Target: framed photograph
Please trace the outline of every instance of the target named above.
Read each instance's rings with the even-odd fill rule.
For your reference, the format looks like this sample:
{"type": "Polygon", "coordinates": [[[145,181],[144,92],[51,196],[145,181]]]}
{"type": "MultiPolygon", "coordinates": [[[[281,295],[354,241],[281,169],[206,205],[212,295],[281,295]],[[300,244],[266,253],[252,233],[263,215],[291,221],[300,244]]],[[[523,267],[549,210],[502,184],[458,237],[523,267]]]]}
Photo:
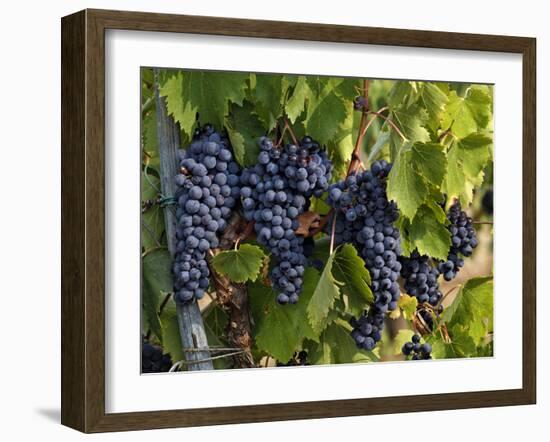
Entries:
{"type": "Polygon", "coordinates": [[[528,404],[536,401],[536,238],[535,39],[531,38],[98,10],[87,10],[62,18],[62,423],[83,433],[528,404]]]}

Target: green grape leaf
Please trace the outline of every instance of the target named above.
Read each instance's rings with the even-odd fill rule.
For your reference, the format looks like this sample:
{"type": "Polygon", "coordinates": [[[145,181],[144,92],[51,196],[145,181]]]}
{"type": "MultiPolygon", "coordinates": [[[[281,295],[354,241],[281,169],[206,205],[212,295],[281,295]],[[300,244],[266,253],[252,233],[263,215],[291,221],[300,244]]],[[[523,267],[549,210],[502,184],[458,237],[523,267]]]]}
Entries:
{"type": "Polygon", "coordinates": [[[408,140],[414,142],[426,142],[430,140],[429,133],[424,126],[428,119],[428,115],[427,110],[416,104],[406,107],[393,108],[391,114],[391,118],[408,140]]]}
{"type": "Polygon", "coordinates": [[[243,167],[251,166],[256,164],[259,151],[257,142],[259,137],[265,134],[265,130],[257,116],[254,113],[254,106],[248,101],[244,101],[242,106],[234,104],[230,104],[230,112],[225,124],[233,149],[236,161],[243,167]]]}
{"type": "Polygon", "coordinates": [[[380,132],[376,141],[373,146],[372,146],[368,156],[368,162],[371,163],[375,160],[380,152],[385,146],[389,144],[391,132],[385,131],[384,132],[380,132]]]}
{"type": "Polygon", "coordinates": [[[416,171],[425,178],[428,182],[437,187],[441,186],[447,167],[447,160],[445,150],[443,146],[437,143],[415,143],[412,147],[412,151],[411,158],[416,171]]]}
{"type": "Polygon", "coordinates": [[[390,91],[388,95],[388,103],[391,108],[404,107],[408,107],[417,101],[418,97],[418,83],[413,81],[396,81],[390,91]]]}
{"type": "Polygon", "coordinates": [[[340,126],[340,122],[344,120],[347,114],[344,102],[334,91],[335,81],[320,77],[308,77],[307,80],[311,93],[308,98],[307,115],[305,123],[306,132],[312,136],[322,144],[327,144],[337,133],[340,126]]]}
{"type": "Polygon", "coordinates": [[[420,97],[429,115],[427,125],[431,130],[435,132],[439,125],[443,115],[448,99],[447,95],[435,83],[425,82],[422,86],[420,97]]]}
{"type": "Polygon", "coordinates": [[[446,358],[461,358],[468,357],[477,356],[476,345],[472,336],[469,335],[469,331],[460,330],[459,328],[454,329],[454,327],[451,331],[452,338],[452,342],[448,344],[445,344],[446,350],[446,358]]]}
{"type": "Polygon", "coordinates": [[[163,339],[162,343],[164,351],[170,354],[173,363],[186,359],[184,358],[178,322],[175,305],[171,305],[170,307],[167,306],[162,312],[161,316],[163,339]]]}
{"type": "Polygon", "coordinates": [[[431,355],[433,359],[443,359],[460,358],[480,356],[474,341],[471,336],[468,335],[468,332],[457,327],[456,329],[450,330],[451,342],[445,342],[440,333],[435,333],[424,338],[432,347],[431,355]]]}
{"type": "Polygon", "coordinates": [[[269,287],[264,286],[257,282],[248,285],[251,311],[254,319],[254,332],[256,347],[280,361],[289,361],[294,353],[300,349],[304,339],[318,340],[318,333],[314,332],[307,320],[306,309],[313,290],[308,290],[305,286],[309,281],[313,281],[320,276],[314,269],[308,267],[304,276],[304,287],[298,303],[293,305],[279,305],[276,301],[276,293],[269,287]]]}
{"type": "Polygon", "coordinates": [[[328,150],[332,162],[335,169],[340,170],[345,170],[349,162],[354,149],[353,134],[354,115],[351,111],[343,121],[338,130],[338,132],[328,144],[328,150]]]}
{"type": "Polygon", "coordinates": [[[418,306],[418,301],[415,296],[411,296],[407,294],[402,294],[398,301],[398,305],[403,313],[404,318],[408,320],[412,320],[416,312],[417,304],[418,306]]]}
{"type": "Polygon", "coordinates": [[[319,279],[315,285],[310,301],[307,307],[307,316],[314,331],[318,333],[324,329],[327,323],[327,317],[329,312],[333,307],[335,300],[340,298],[339,283],[334,277],[332,273],[333,262],[335,257],[336,252],[333,252],[329,257],[326,263],[323,271],[319,279]]]}
{"type": "Polygon", "coordinates": [[[173,286],[171,270],[172,261],[170,255],[166,249],[155,249],[145,255],[142,260],[142,303],[146,321],[154,334],[161,340],[163,338],[160,320],[158,314],[160,302],[160,298],[173,290],[173,286]]]}
{"type": "Polygon", "coordinates": [[[158,152],[157,124],[156,117],[156,111],[153,109],[146,114],[142,121],[143,150],[147,151],[149,154],[153,152],[158,152]]]}
{"type": "Polygon", "coordinates": [[[254,281],[256,280],[264,263],[265,255],[263,251],[260,247],[250,244],[241,244],[239,248],[235,250],[229,250],[221,252],[212,258],[212,263],[215,269],[221,274],[228,276],[231,281],[241,283],[248,281],[246,280],[254,281]]]}
{"type": "MultiPolygon", "coordinates": [[[[228,315],[220,306],[213,303],[215,305],[209,307],[203,317],[207,341],[210,347],[227,347],[227,342],[224,338],[227,329],[228,321],[228,315]]],[[[230,358],[221,358],[212,360],[215,369],[226,369],[231,368],[231,362],[230,358]]]]}
{"type": "Polygon", "coordinates": [[[402,214],[408,218],[413,219],[418,209],[425,200],[429,189],[423,178],[418,172],[414,166],[413,153],[410,149],[402,148],[397,157],[389,174],[387,188],[388,199],[395,201],[402,214]]]}
{"type": "Polygon", "coordinates": [[[471,199],[468,197],[467,182],[460,157],[461,151],[457,144],[453,144],[448,152],[448,171],[443,184],[442,189],[447,195],[448,204],[451,204],[454,199],[462,197],[462,203],[468,205],[471,199]]]}
{"type": "MultiPolygon", "coordinates": [[[[192,111],[199,113],[199,119],[202,124],[211,123],[219,130],[221,129],[228,111],[229,102],[235,103],[241,105],[245,96],[245,91],[249,74],[201,71],[188,71],[183,74],[183,85],[182,94],[187,110],[188,105],[192,111]]],[[[186,129],[182,127],[188,134],[186,129]]]]}
{"type": "Polygon", "coordinates": [[[330,236],[323,236],[315,240],[315,244],[313,253],[311,257],[312,260],[319,260],[322,262],[326,262],[330,255],[330,236]]]}
{"type": "Polygon", "coordinates": [[[489,161],[492,155],[491,149],[492,145],[492,138],[484,134],[478,133],[473,133],[462,139],[458,143],[459,148],[463,151],[461,153],[463,170],[466,177],[471,180],[476,179],[483,170],[489,161]]]}
{"type": "Polygon", "coordinates": [[[446,218],[444,218],[445,222],[440,222],[441,218],[441,213],[445,214],[442,208],[436,205],[429,206],[425,204],[419,208],[409,228],[409,238],[414,244],[421,255],[427,255],[442,260],[446,260],[451,244],[451,236],[449,231],[446,226],[446,218]]]}
{"type": "Polygon", "coordinates": [[[256,84],[253,90],[254,97],[255,111],[264,124],[268,131],[275,127],[277,119],[281,116],[284,97],[286,93],[286,88],[288,83],[282,81],[283,76],[279,75],[263,74],[256,74],[256,84]]]}
{"type": "Polygon", "coordinates": [[[311,100],[315,100],[331,91],[335,86],[335,82],[331,78],[327,77],[319,76],[314,76],[310,75],[305,77],[312,96],[308,97],[311,100]]]}
{"type": "Polygon", "coordinates": [[[364,93],[361,89],[363,85],[363,81],[361,79],[348,77],[349,78],[343,78],[333,79],[338,83],[335,87],[335,92],[343,98],[348,100],[349,107],[350,113],[353,111],[353,107],[352,103],[354,98],[358,95],[362,95],[364,93]]]}
{"type": "Polygon", "coordinates": [[[183,78],[184,74],[180,71],[175,75],[168,78],[164,84],[160,85],[159,92],[160,95],[166,97],[166,102],[168,113],[173,117],[175,121],[179,123],[182,130],[190,136],[192,136],[194,127],[196,120],[196,110],[184,95],[184,85],[183,78]]]}
{"type": "Polygon", "coordinates": [[[334,257],[333,264],[333,273],[335,278],[342,283],[342,291],[350,297],[359,297],[363,303],[374,303],[374,296],[369,286],[371,282],[370,274],[365,265],[364,261],[358,254],[354,246],[350,244],[346,244],[338,248],[334,257]]]}
{"type": "Polygon", "coordinates": [[[141,214],[141,246],[144,251],[148,251],[160,246],[165,246],[166,242],[164,236],[165,223],[164,222],[164,214],[163,209],[156,205],[141,214]]]}
{"type": "Polygon", "coordinates": [[[465,97],[461,97],[453,90],[449,95],[449,99],[442,117],[441,128],[445,130],[451,130],[456,137],[461,138],[486,127],[490,120],[492,105],[490,95],[482,88],[471,87],[468,91],[465,97]]]}
{"type": "Polygon", "coordinates": [[[425,337],[425,341],[431,345],[432,349],[431,355],[433,359],[443,359],[447,358],[447,348],[448,344],[445,343],[440,333],[435,333],[425,337]]]}
{"type": "Polygon", "coordinates": [[[293,92],[291,96],[287,101],[285,105],[285,111],[288,116],[291,123],[295,123],[297,119],[301,114],[304,110],[307,98],[311,92],[307,83],[305,76],[299,76],[295,85],[293,92]]]}
{"type": "Polygon", "coordinates": [[[226,333],[229,318],[228,315],[218,304],[212,303],[212,305],[208,306],[203,318],[204,319],[205,331],[207,336],[207,340],[210,346],[222,346],[226,343],[221,339],[226,333]]]}
{"type": "Polygon", "coordinates": [[[411,221],[403,215],[401,215],[395,223],[395,227],[399,228],[400,233],[401,255],[404,256],[409,256],[414,251],[415,247],[409,237],[409,232],[411,221]]]}
{"type": "Polygon", "coordinates": [[[447,155],[448,159],[448,171],[443,184],[442,189],[447,195],[447,199],[450,203],[454,198],[459,198],[464,206],[469,205],[473,199],[473,190],[474,186],[481,186],[483,179],[483,170],[491,158],[492,139],[486,135],[478,133],[473,133],[455,143],[450,147],[447,155]]]}
{"type": "Polygon", "coordinates": [[[340,320],[337,320],[327,326],[321,335],[318,344],[309,343],[307,347],[308,353],[308,361],[314,365],[319,365],[345,363],[356,363],[376,361],[379,360],[375,353],[358,349],[353,339],[350,334],[351,329],[348,324],[340,320]]]}
{"type": "Polygon", "coordinates": [[[493,277],[486,277],[472,278],[462,287],[450,306],[445,309],[442,315],[442,320],[446,322],[453,330],[458,327],[468,331],[468,335],[472,338],[476,345],[479,345],[483,340],[493,329],[493,277]]]}
{"type": "MultiPolygon", "coordinates": [[[[163,209],[158,205],[154,205],[141,214],[141,246],[143,251],[148,251],[158,247],[164,245],[164,231],[165,229],[163,209]]],[[[145,171],[143,171],[141,182],[141,197],[142,201],[155,200],[158,196],[157,188],[160,188],[160,183],[157,177],[149,174],[145,178],[145,171]]]]}

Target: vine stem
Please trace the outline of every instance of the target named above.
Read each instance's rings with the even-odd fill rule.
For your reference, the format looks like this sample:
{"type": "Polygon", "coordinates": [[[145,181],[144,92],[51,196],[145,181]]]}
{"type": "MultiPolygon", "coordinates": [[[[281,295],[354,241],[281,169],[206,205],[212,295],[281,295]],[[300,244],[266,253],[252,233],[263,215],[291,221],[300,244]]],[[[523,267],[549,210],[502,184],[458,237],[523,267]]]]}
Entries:
{"type": "Polygon", "coordinates": [[[287,118],[286,117],[282,117],[284,118],[284,127],[283,132],[284,134],[284,130],[288,130],[294,144],[297,145],[299,144],[294,132],[287,118]]]}
{"type": "Polygon", "coordinates": [[[441,299],[438,304],[440,306],[447,297],[449,295],[455,290],[461,288],[461,284],[457,285],[448,290],[445,294],[441,299]]]}
{"type": "MultiPolygon", "coordinates": [[[[173,295],[173,292],[170,292],[166,294],[162,302],[159,307],[158,314],[160,316],[169,300],[173,295]]],[[[146,340],[149,340],[151,336],[151,329],[149,328],[145,336],[146,340]]]]}
{"type": "Polygon", "coordinates": [[[443,132],[442,132],[438,138],[438,142],[442,143],[444,139],[449,135],[453,136],[453,135],[450,129],[448,129],[443,132]]]}
{"type": "Polygon", "coordinates": [[[329,254],[332,255],[334,248],[335,234],[335,230],[337,214],[338,213],[334,212],[332,224],[330,241],[329,254]]]}
{"type": "Polygon", "coordinates": [[[492,225],[495,223],[492,221],[472,221],[472,224],[481,225],[492,225]]]}
{"type": "MultiPolygon", "coordinates": [[[[349,176],[357,167],[361,162],[359,155],[359,151],[361,147],[364,136],[365,135],[368,122],[368,111],[363,110],[359,126],[358,134],[352,155],[350,163],[347,174],[349,176]]],[[[369,88],[370,83],[368,79],[364,79],[362,91],[365,99],[368,100],[368,96],[369,88]]]]}
{"type": "Polygon", "coordinates": [[[252,220],[248,222],[243,230],[238,236],[235,241],[234,248],[237,249],[239,243],[243,240],[249,239],[252,235],[254,231],[255,220],[252,220]]]}
{"type": "Polygon", "coordinates": [[[404,141],[409,141],[406,137],[393,121],[381,113],[389,108],[385,107],[376,112],[369,112],[369,114],[374,115],[381,118],[391,126],[400,136],[403,140],[404,141]]]}
{"type": "Polygon", "coordinates": [[[283,141],[283,138],[287,130],[287,126],[283,126],[283,128],[281,131],[281,125],[278,120],[275,123],[275,131],[277,135],[277,142],[276,142],[274,147],[279,147],[283,141]]]}

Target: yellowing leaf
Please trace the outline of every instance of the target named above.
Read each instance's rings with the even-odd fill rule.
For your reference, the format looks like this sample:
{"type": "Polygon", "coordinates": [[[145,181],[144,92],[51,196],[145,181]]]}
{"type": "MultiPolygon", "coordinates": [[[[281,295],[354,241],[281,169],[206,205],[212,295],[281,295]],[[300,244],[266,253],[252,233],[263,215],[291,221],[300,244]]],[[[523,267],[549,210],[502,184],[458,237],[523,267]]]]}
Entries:
{"type": "Polygon", "coordinates": [[[415,314],[418,303],[416,296],[411,296],[407,294],[402,294],[398,301],[398,306],[403,312],[404,317],[408,320],[412,320],[415,314]]]}

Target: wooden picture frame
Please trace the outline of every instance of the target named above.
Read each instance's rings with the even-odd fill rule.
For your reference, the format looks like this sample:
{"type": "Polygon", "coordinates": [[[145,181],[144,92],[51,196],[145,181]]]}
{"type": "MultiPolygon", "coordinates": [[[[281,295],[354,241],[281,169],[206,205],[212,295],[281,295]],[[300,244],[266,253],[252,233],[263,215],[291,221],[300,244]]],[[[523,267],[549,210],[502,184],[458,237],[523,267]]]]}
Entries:
{"type": "Polygon", "coordinates": [[[99,10],[86,10],[62,18],[62,408],[61,419],[63,424],[84,432],[99,432],[300,419],[530,404],[536,401],[536,70],[536,40],[532,38],[300,23],[99,10]],[[520,389],[341,400],[231,407],[107,414],[105,410],[105,173],[105,33],[107,29],[150,31],[298,40],[500,52],[521,54],[523,66],[523,303],[523,383],[520,389]]]}

